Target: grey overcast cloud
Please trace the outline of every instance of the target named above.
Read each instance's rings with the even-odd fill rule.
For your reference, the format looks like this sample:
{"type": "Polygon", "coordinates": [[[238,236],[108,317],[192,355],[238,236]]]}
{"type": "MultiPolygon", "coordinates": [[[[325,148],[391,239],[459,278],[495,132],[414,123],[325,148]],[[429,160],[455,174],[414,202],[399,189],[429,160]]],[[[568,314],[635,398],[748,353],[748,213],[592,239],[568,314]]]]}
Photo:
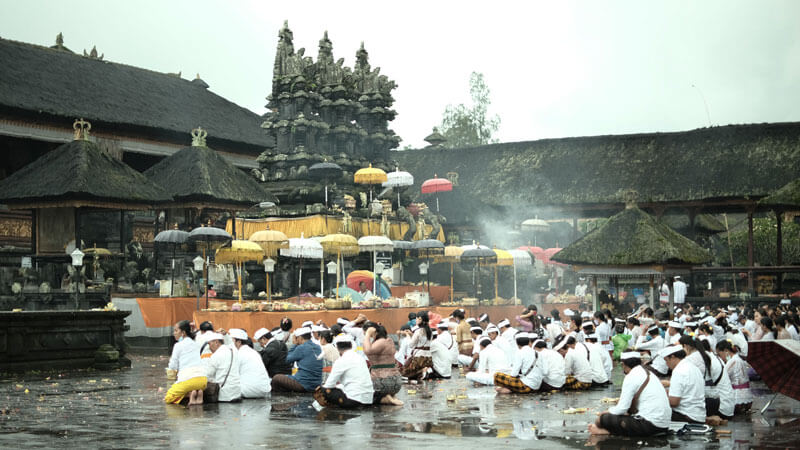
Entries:
{"type": "Polygon", "coordinates": [[[791,121],[800,120],[800,1],[733,1],[425,1],[308,1],[302,2],[185,0],[169,1],[4,1],[0,24],[0,37],[49,46],[62,31],[66,46],[78,53],[96,46],[107,60],[163,72],[180,72],[190,80],[198,73],[214,92],[261,115],[270,87],[278,31],[286,19],[295,37],[295,48],[306,47],[306,54],[316,57],[318,42],[326,29],[333,44],[334,57],[352,66],[360,41],[364,41],[372,64],[397,82],[394,129],[403,140],[401,146],[420,147],[448,104],[469,102],[469,76],[472,71],[482,72],[491,91],[491,111],[502,119],[496,138],[503,142],[574,136],[684,130],[712,125],[791,121]]]}

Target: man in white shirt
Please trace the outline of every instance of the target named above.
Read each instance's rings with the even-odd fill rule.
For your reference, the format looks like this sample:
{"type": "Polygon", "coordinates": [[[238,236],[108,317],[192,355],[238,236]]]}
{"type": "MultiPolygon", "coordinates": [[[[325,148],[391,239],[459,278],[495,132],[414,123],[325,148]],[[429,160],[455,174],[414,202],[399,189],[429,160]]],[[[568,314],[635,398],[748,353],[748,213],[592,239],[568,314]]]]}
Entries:
{"type": "Polygon", "coordinates": [[[247,345],[248,337],[246,332],[241,329],[230,329],[229,334],[233,339],[234,344],[237,350],[238,368],[239,373],[242,397],[245,398],[265,398],[267,394],[271,392],[271,380],[269,376],[259,353],[247,345]]]}
{"type": "Polygon", "coordinates": [[[673,345],[677,344],[682,334],[683,328],[683,324],[679,322],[673,321],[668,322],[667,339],[665,345],[673,345]]]}
{"type": "Polygon", "coordinates": [[[562,336],[556,339],[553,350],[559,353],[565,359],[565,366],[566,380],[563,388],[569,390],[581,390],[590,388],[592,384],[592,371],[589,362],[589,355],[588,350],[584,347],[576,348],[576,342],[574,336],[562,336]]]}
{"type": "Polygon", "coordinates": [[[212,333],[208,338],[208,344],[212,352],[211,357],[204,359],[208,381],[218,383],[220,386],[218,401],[223,402],[227,402],[240,401],[242,396],[238,366],[237,352],[233,347],[223,344],[224,338],[220,333],[212,333]]]}
{"type": "Polygon", "coordinates": [[[669,285],[666,279],[662,283],[659,288],[659,302],[663,305],[669,304],[670,289],[669,285]]]}
{"type": "Polygon", "coordinates": [[[479,345],[480,349],[478,370],[474,372],[470,372],[466,374],[467,380],[477,384],[486,385],[494,385],[494,376],[496,372],[508,373],[510,370],[510,365],[507,360],[504,352],[489,339],[484,337],[479,340],[479,345]]]}
{"type": "Polygon", "coordinates": [[[359,284],[359,293],[365,302],[373,298],[374,294],[368,289],[367,290],[366,283],[362,280],[359,284]]]}
{"type": "Polygon", "coordinates": [[[471,356],[467,355],[459,354],[458,358],[458,362],[468,370],[474,370],[474,369],[478,363],[480,352],[480,347],[478,342],[483,333],[483,329],[478,326],[474,326],[470,328],[470,333],[473,343],[471,356]]]}
{"type": "Polygon", "coordinates": [[[580,298],[581,299],[586,296],[587,291],[587,287],[586,282],[584,278],[581,278],[578,285],[576,285],[575,290],[575,296],[580,298]]]}
{"type": "Polygon", "coordinates": [[[541,368],[536,367],[537,354],[530,345],[531,336],[537,337],[536,333],[518,333],[515,340],[518,350],[516,354],[509,373],[496,372],[494,377],[495,389],[499,394],[520,393],[531,393],[539,390],[543,376],[541,372],[541,368]]]}
{"type": "Polygon", "coordinates": [[[687,354],[680,345],[666,348],[662,354],[668,367],[672,370],[671,378],[661,382],[669,389],[668,393],[669,403],[672,408],[672,421],[697,423],[704,424],[706,419],[705,396],[705,386],[703,375],[699,369],[691,362],[685,359],[687,354]]]}
{"type": "Polygon", "coordinates": [[[627,348],[634,348],[638,340],[642,333],[642,329],[639,320],[635,317],[629,317],[626,322],[626,333],[624,334],[628,334],[632,337],[628,341],[627,348]]]}
{"type": "Polygon", "coordinates": [[[653,325],[648,328],[646,336],[642,336],[636,344],[634,350],[639,352],[644,351],[648,351],[652,355],[656,354],[664,348],[664,341],[660,334],[659,326],[653,325]]]}
{"type": "Polygon", "coordinates": [[[430,347],[431,355],[433,366],[433,372],[429,374],[428,379],[434,379],[441,378],[448,379],[451,377],[453,361],[453,354],[451,350],[456,347],[455,341],[449,333],[447,324],[444,320],[437,325],[438,333],[435,339],[431,342],[430,347]]]}
{"type": "Polygon", "coordinates": [[[684,303],[687,292],[687,284],[682,281],[680,276],[675,276],[673,284],[674,296],[674,304],[679,305],[684,303]]]}
{"type": "Polygon", "coordinates": [[[564,358],[558,353],[552,349],[548,349],[545,341],[541,339],[537,339],[532,346],[537,353],[536,365],[542,373],[543,379],[539,390],[543,392],[548,392],[561,389],[566,381],[565,365],[564,358]]]}
{"type": "Polygon", "coordinates": [[[353,408],[372,404],[374,391],[371,376],[365,360],[353,350],[355,343],[351,335],[341,334],[335,338],[333,342],[341,356],[334,362],[330,374],[323,385],[314,392],[314,398],[321,406],[334,406],[344,408],[353,408]]]}
{"type": "Polygon", "coordinates": [[[608,434],[637,437],[649,437],[667,432],[672,412],[666,392],[655,375],[652,374],[641,366],[641,355],[636,352],[624,352],[620,358],[625,376],[623,382],[619,401],[607,411],[600,414],[596,422],[588,426],[591,434],[603,435],[608,434]]]}
{"type": "Polygon", "coordinates": [[[596,386],[610,383],[610,376],[613,369],[613,362],[610,355],[597,343],[598,339],[597,335],[593,333],[586,336],[586,342],[582,344],[578,342],[577,346],[585,345],[589,353],[589,361],[592,371],[592,384],[596,386]]]}

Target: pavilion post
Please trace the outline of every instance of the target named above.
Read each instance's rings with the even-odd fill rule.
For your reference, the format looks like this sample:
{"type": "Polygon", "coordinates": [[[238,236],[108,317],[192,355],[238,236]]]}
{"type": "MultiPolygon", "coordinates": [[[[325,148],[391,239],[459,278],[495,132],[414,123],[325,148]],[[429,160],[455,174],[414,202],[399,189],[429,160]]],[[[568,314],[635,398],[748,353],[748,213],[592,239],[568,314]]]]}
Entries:
{"type": "MultiPolygon", "coordinates": [[[[776,243],[776,266],[783,266],[782,237],[782,217],[783,213],[779,210],[775,210],[777,230],[776,243]]],[[[779,272],[777,275],[777,287],[779,292],[783,292],[783,285],[782,281],[783,277],[783,273],[779,272]]]]}
{"type": "Polygon", "coordinates": [[[38,228],[37,217],[37,210],[32,208],[31,213],[31,252],[34,256],[38,253],[37,248],[37,232],[38,228]]]}
{"type": "Polygon", "coordinates": [[[654,298],[654,275],[651,274],[649,277],[649,282],[650,296],[649,303],[651,308],[655,309],[654,298]]]}
{"type": "Polygon", "coordinates": [[[748,284],[747,286],[749,295],[753,295],[754,291],[754,284],[752,267],[754,266],[754,248],[753,225],[753,209],[748,207],[747,213],[748,235],[747,253],[748,275],[748,284]]]}
{"type": "Polygon", "coordinates": [[[597,276],[593,274],[592,278],[593,290],[593,311],[598,311],[599,309],[598,289],[597,282],[597,276]]]}
{"type": "Polygon", "coordinates": [[[232,211],[232,236],[234,240],[239,239],[237,238],[236,223],[236,211],[232,211]]]}

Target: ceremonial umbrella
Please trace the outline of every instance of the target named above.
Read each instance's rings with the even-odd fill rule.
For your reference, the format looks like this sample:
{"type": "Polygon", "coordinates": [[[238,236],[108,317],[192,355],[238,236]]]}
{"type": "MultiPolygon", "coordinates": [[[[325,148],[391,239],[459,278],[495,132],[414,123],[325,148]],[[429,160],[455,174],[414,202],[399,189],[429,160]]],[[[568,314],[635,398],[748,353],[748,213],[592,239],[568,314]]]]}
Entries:
{"type": "Polygon", "coordinates": [[[321,237],[318,241],[321,245],[325,254],[333,255],[337,256],[336,265],[337,263],[336,284],[336,295],[338,301],[339,284],[340,280],[341,266],[340,259],[344,256],[353,256],[359,253],[360,249],[356,238],[350,235],[338,233],[328,235],[321,237]]]}
{"type": "Polygon", "coordinates": [[[508,252],[504,250],[498,249],[495,247],[493,250],[497,256],[496,264],[495,262],[494,267],[494,271],[495,281],[494,285],[495,289],[495,298],[499,298],[498,289],[498,266],[513,266],[514,262],[513,256],[508,252]]]}
{"type": "MultiPolygon", "coordinates": [[[[253,233],[248,239],[248,240],[257,244],[262,248],[266,257],[277,257],[279,249],[285,248],[289,248],[289,241],[287,236],[282,232],[275,230],[266,229],[253,233]]],[[[271,300],[270,277],[270,272],[265,270],[266,276],[266,287],[267,299],[271,300]]]]}
{"type": "Polygon", "coordinates": [[[370,186],[370,202],[372,202],[372,186],[381,184],[388,181],[387,173],[378,168],[373,168],[371,162],[368,168],[362,168],[355,172],[354,177],[354,182],[358,184],[365,184],[370,186]]]}
{"type": "Polygon", "coordinates": [[[436,256],[434,258],[434,263],[449,263],[451,271],[450,276],[450,299],[453,303],[454,295],[454,264],[460,261],[460,258],[464,251],[463,247],[455,246],[446,246],[442,255],[436,256]]]}
{"type": "Polygon", "coordinates": [[[513,258],[514,274],[514,294],[515,304],[519,304],[519,299],[517,295],[517,267],[530,266],[532,265],[532,257],[530,253],[524,250],[517,249],[511,250],[509,252],[513,258]]]}
{"type": "Polygon", "coordinates": [[[528,219],[522,222],[521,227],[525,230],[533,232],[534,241],[534,245],[537,245],[536,238],[536,233],[548,231],[550,227],[549,223],[541,219],[538,219],[538,215],[533,219],[528,219]]]}
{"type": "MultiPolygon", "coordinates": [[[[441,241],[434,239],[422,239],[414,242],[414,248],[420,257],[424,256],[429,267],[430,263],[430,257],[433,255],[440,255],[444,253],[444,245],[441,241]]],[[[430,289],[429,270],[426,270],[427,291],[430,297],[430,289]]]]}
{"type": "Polygon", "coordinates": [[[461,247],[464,249],[460,259],[462,265],[470,267],[477,264],[477,278],[476,295],[479,299],[481,292],[480,273],[480,269],[481,263],[488,264],[494,264],[497,260],[497,254],[491,249],[485,246],[478,244],[474,244],[461,247]]]}
{"type": "Polygon", "coordinates": [[[302,291],[302,259],[323,259],[323,249],[321,244],[315,240],[304,238],[303,233],[301,233],[301,238],[289,238],[289,247],[284,249],[279,249],[280,255],[300,259],[300,264],[298,284],[298,296],[302,291]]]}
{"type": "MultiPolygon", "coordinates": [[[[747,361],[758,374],[768,387],[777,394],[780,393],[800,401],[800,342],[789,339],[781,339],[773,341],[762,341],[750,342],[747,361]]],[[[762,414],[772,401],[771,399],[762,410],[762,414]]]]}
{"type": "Polygon", "coordinates": [[[382,186],[387,187],[391,187],[397,191],[397,204],[398,210],[401,205],[400,198],[400,188],[410,186],[414,184],[414,177],[409,172],[401,171],[400,172],[397,166],[395,171],[387,173],[387,181],[382,183],[382,186]]]}
{"type": "Polygon", "coordinates": [[[438,178],[436,174],[435,174],[433,179],[426,180],[421,186],[421,192],[424,194],[436,194],[437,215],[439,212],[439,205],[438,192],[448,192],[452,191],[453,186],[451,182],[447,179],[441,178],[443,179],[438,178]]]}
{"type": "MultiPolygon", "coordinates": [[[[369,236],[364,236],[358,239],[359,248],[361,252],[372,252],[373,256],[373,274],[375,271],[375,267],[377,263],[376,256],[377,252],[382,251],[392,252],[394,248],[393,242],[387,237],[380,235],[367,235],[369,236]]],[[[375,274],[375,278],[377,278],[377,274],[375,274]]]]}
{"type": "Polygon", "coordinates": [[[208,308],[208,259],[205,251],[217,248],[227,242],[232,240],[232,236],[226,231],[220,228],[208,226],[202,226],[192,230],[189,235],[187,240],[195,243],[195,245],[204,244],[202,247],[204,263],[205,295],[206,299],[206,308],[208,308]]]}
{"type": "Polygon", "coordinates": [[[174,280],[175,258],[175,252],[177,246],[186,242],[189,236],[188,232],[175,229],[170,230],[166,230],[159,233],[155,236],[154,241],[161,244],[168,244],[172,246],[171,274],[170,297],[172,297],[174,292],[174,280]]]}
{"type": "Polygon", "coordinates": [[[242,282],[241,278],[244,263],[248,261],[261,261],[264,256],[264,250],[257,244],[253,242],[245,240],[233,240],[228,244],[218,249],[215,256],[215,262],[221,264],[234,264],[237,270],[238,286],[239,289],[238,302],[242,303],[242,282]]]}
{"type": "Polygon", "coordinates": [[[342,176],[343,171],[342,167],[335,163],[324,161],[325,162],[316,163],[309,167],[309,174],[313,175],[322,179],[325,181],[325,207],[328,208],[328,181],[336,179],[342,176]]]}

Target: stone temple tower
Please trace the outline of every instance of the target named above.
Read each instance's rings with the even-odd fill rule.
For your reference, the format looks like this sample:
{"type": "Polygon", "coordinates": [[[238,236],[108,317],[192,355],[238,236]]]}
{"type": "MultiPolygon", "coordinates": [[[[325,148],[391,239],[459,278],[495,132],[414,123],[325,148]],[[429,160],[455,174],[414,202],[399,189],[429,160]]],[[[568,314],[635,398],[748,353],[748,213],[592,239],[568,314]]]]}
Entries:
{"type": "Polygon", "coordinates": [[[388,126],[397,114],[391,107],[394,101],[392,94],[397,85],[379,72],[380,68],[371,68],[363,42],[356,54],[355,68],[345,67],[343,59],[334,60],[332,43],[326,31],[320,41],[317,62],[304,55],[305,49],[301,48],[295,51],[292,32],[286,23],[280,31],[274,66],[272,87],[262,128],[275,138],[276,146],[263,152],[258,158],[260,178],[267,182],[267,188],[279,197],[284,209],[296,204],[297,208],[322,201],[321,180],[316,180],[308,170],[313,164],[325,161],[338,164],[344,170],[341,179],[329,181],[337,184],[339,192],[353,195],[367,188],[353,185],[353,172],[369,165],[390,170],[389,151],[399,145],[400,140],[388,126]]]}

